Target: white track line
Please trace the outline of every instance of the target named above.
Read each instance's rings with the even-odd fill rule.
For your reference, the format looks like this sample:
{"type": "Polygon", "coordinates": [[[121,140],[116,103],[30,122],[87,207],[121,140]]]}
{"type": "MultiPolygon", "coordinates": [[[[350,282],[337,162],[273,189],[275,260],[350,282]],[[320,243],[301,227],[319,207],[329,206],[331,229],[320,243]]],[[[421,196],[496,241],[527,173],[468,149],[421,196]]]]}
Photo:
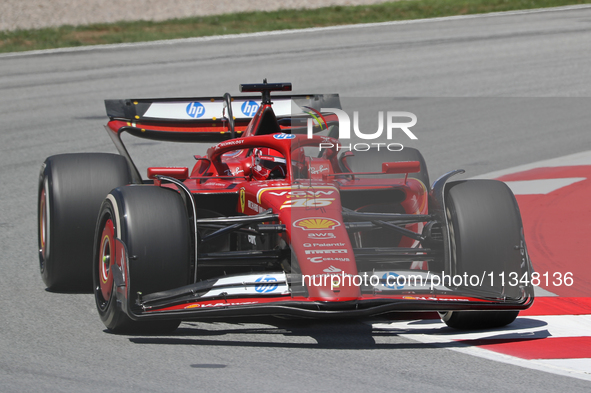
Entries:
{"type": "Polygon", "coordinates": [[[578,316],[564,315],[562,316],[530,316],[520,317],[511,325],[501,328],[485,331],[463,332],[449,328],[441,320],[404,321],[389,323],[378,322],[370,323],[374,329],[387,330],[396,332],[399,336],[420,342],[495,361],[555,374],[591,381],[591,359],[523,359],[456,341],[460,340],[485,339],[510,339],[546,337],[580,337],[582,331],[588,332],[591,325],[591,316],[587,315],[578,316]]]}
{"type": "Polygon", "coordinates": [[[498,171],[491,172],[481,175],[473,177],[473,179],[494,179],[506,175],[538,168],[547,167],[574,166],[591,165],[591,150],[556,158],[539,161],[532,163],[518,166],[498,171]]]}
{"type": "Polygon", "coordinates": [[[486,330],[463,331],[449,328],[440,320],[410,321],[395,322],[383,324],[373,324],[377,328],[403,330],[405,336],[411,338],[426,335],[422,342],[441,343],[452,343],[461,340],[500,339],[510,339],[543,338],[551,337],[556,338],[581,337],[583,332],[588,332],[591,325],[591,315],[548,315],[544,316],[527,316],[519,317],[511,324],[501,328],[486,330]]]}
{"type": "Polygon", "coordinates": [[[585,178],[561,178],[559,179],[541,179],[535,180],[513,181],[506,181],[506,183],[515,195],[537,195],[541,194],[544,195],[562,188],[587,179],[585,178]]]}
{"type": "Polygon", "coordinates": [[[427,23],[461,20],[502,16],[521,15],[528,14],[565,11],[587,9],[591,8],[591,4],[583,4],[569,6],[544,8],[499,12],[441,17],[409,20],[395,21],[375,23],[367,23],[313,28],[282,30],[251,33],[233,34],[179,39],[161,40],[145,42],[97,45],[28,51],[22,52],[13,52],[4,54],[0,54],[0,58],[16,57],[51,54],[79,52],[110,49],[133,48],[145,47],[161,45],[173,45],[187,43],[193,43],[233,39],[285,35],[303,33],[325,32],[328,31],[374,27],[427,23]]]}

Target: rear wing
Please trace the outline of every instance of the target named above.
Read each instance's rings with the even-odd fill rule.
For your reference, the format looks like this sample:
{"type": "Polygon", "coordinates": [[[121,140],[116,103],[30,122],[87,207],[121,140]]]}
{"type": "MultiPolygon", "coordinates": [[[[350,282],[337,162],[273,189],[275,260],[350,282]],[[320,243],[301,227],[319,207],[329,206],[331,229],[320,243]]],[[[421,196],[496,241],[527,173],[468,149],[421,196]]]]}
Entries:
{"type": "MultiPolygon", "coordinates": [[[[220,142],[231,138],[228,112],[225,108],[224,97],[198,97],[195,98],[135,99],[113,100],[104,100],[107,114],[111,121],[108,127],[115,132],[127,132],[139,137],[159,140],[193,142],[220,142]]],[[[290,128],[294,117],[307,117],[310,112],[320,112],[321,108],[342,108],[338,94],[309,94],[307,95],[273,95],[272,100],[273,110],[282,128],[290,128]]],[[[231,107],[235,123],[236,137],[244,132],[260,106],[261,95],[231,97],[231,107]]]]}
{"type": "MultiPolygon", "coordinates": [[[[228,95],[223,97],[104,100],[109,122],[105,128],[120,154],[125,157],[132,172],[133,183],[142,184],[143,180],[121,139],[121,134],[125,132],[137,137],[161,141],[182,142],[220,142],[243,135],[261,105],[261,95],[232,97],[228,95]],[[235,124],[231,128],[228,112],[233,114],[235,124]],[[226,102],[231,102],[231,112],[225,106],[226,102]]],[[[326,129],[330,123],[320,112],[322,108],[342,108],[338,94],[310,94],[306,95],[273,95],[271,105],[281,129],[289,133],[306,133],[307,118],[321,119],[314,126],[314,131],[326,129]]],[[[245,85],[252,87],[256,85],[245,85]]]]}

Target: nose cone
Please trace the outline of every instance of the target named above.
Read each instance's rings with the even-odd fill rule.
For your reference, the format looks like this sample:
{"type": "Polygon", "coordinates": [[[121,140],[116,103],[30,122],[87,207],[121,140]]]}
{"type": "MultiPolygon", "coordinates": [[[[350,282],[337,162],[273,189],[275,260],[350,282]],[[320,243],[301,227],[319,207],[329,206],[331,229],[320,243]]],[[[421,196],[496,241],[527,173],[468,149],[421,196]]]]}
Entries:
{"type": "Polygon", "coordinates": [[[302,274],[302,285],[307,287],[310,300],[333,301],[342,301],[355,299],[360,296],[360,288],[357,280],[353,279],[358,273],[352,247],[348,233],[343,222],[339,192],[334,186],[325,187],[304,187],[292,190],[288,203],[291,207],[280,210],[280,220],[286,224],[292,249],[302,274]]]}

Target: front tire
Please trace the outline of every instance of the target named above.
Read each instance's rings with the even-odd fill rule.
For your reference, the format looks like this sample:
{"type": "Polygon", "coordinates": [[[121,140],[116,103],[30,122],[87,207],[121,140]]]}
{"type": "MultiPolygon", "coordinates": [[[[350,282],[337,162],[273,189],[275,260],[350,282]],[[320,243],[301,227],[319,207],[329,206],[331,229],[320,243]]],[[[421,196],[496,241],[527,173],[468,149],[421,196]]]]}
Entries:
{"type": "Polygon", "coordinates": [[[115,238],[119,239],[126,245],[129,259],[128,283],[130,287],[128,292],[129,296],[135,297],[139,291],[144,295],[179,287],[189,284],[191,275],[191,234],[187,212],[180,195],[173,190],[152,186],[129,186],[115,189],[110,193],[102,204],[96,228],[93,269],[95,298],[98,311],[102,321],[109,330],[115,333],[166,333],[174,330],[180,325],[180,320],[146,321],[133,321],[123,310],[115,294],[115,286],[112,269],[113,263],[120,263],[113,257],[115,238]]]}
{"type": "MultiPolygon", "coordinates": [[[[519,209],[513,193],[504,182],[492,180],[469,180],[449,183],[446,195],[446,204],[452,255],[451,275],[486,277],[484,283],[476,287],[463,286],[457,289],[482,296],[494,298],[521,298],[526,290],[523,286],[509,284],[509,277],[512,272],[519,278],[528,273],[529,263],[523,237],[523,228],[519,209]],[[505,278],[504,283],[500,279],[502,274],[505,278]]],[[[441,313],[442,319],[448,326],[459,329],[477,329],[501,327],[513,322],[518,315],[518,311],[457,311],[441,313]]]]}
{"type": "Polygon", "coordinates": [[[513,322],[517,317],[520,311],[448,311],[450,312],[440,313],[440,316],[443,322],[450,327],[461,330],[478,329],[489,329],[503,327],[513,322]]]}

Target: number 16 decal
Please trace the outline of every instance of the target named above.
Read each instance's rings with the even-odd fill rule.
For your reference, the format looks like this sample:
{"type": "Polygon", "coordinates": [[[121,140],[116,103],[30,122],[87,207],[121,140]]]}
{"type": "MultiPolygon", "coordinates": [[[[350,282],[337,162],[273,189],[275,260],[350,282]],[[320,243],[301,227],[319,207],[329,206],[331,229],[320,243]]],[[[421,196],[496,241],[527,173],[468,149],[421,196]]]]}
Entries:
{"type": "Polygon", "coordinates": [[[285,208],[294,207],[317,207],[315,208],[323,207],[331,205],[335,198],[313,198],[311,199],[296,199],[286,200],[284,204],[281,207],[281,209],[285,208]]]}

